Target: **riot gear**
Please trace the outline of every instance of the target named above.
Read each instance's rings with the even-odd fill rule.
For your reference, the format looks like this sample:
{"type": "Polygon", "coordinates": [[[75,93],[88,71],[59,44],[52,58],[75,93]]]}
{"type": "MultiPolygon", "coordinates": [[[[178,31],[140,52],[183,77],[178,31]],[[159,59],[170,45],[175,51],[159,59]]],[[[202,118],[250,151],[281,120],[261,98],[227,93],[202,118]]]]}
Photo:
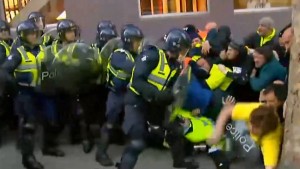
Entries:
{"type": "Polygon", "coordinates": [[[189,36],[184,30],[176,28],[173,29],[172,29],[164,36],[165,46],[166,50],[176,54],[180,52],[183,49],[190,48],[191,46],[191,40],[189,36]]]}
{"type": "Polygon", "coordinates": [[[70,40],[66,39],[66,32],[74,31],[76,37],[79,37],[79,31],[78,27],[74,21],[67,19],[65,19],[58,22],[57,26],[57,30],[60,40],[64,41],[68,41],[70,40]]]}

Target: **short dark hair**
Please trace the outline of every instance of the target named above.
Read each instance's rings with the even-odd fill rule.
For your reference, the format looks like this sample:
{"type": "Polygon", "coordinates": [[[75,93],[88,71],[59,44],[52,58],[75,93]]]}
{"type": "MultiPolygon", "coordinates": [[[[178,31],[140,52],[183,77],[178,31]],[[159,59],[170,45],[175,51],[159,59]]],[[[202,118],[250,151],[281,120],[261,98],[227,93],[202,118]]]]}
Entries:
{"type": "Polygon", "coordinates": [[[266,88],[265,89],[263,92],[264,95],[271,93],[269,92],[274,92],[275,95],[278,100],[284,102],[287,98],[287,90],[288,92],[287,85],[285,84],[272,84],[270,85],[266,88]]]}
{"type": "Polygon", "coordinates": [[[259,47],[255,49],[256,52],[264,56],[267,62],[271,61],[272,60],[274,56],[272,48],[269,46],[261,46],[263,47],[259,47]]]}

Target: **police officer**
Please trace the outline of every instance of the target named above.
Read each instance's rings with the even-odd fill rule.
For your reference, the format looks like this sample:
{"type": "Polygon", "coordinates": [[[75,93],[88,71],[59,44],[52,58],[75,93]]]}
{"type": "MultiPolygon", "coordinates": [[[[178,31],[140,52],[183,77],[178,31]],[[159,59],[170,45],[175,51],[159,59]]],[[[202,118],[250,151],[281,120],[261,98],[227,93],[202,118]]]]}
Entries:
{"type": "MultiPolygon", "coordinates": [[[[77,103],[77,96],[66,92],[62,90],[59,90],[57,96],[57,103],[59,114],[66,116],[62,119],[66,120],[70,120],[70,135],[71,143],[73,144],[77,144],[81,143],[80,120],[77,109],[78,104],[77,103]]],[[[58,39],[57,39],[52,43],[51,50],[54,55],[55,55],[64,47],[78,41],[80,33],[79,32],[79,28],[76,23],[72,20],[68,19],[63,19],[58,22],[57,27],[58,39]]]]}
{"type": "Polygon", "coordinates": [[[58,53],[61,48],[68,44],[76,42],[78,39],[79,41],[79,28],[74,21],[73,21],[69,19],[63,19],[58,22],[57,27],[58,38],[55,40],[54,41],[51,47],[53,49],[51,49],[54,55],[58,53]]]}
{"type": "Polygon", "coordinates": [[[84,121],[82,125],[83,149],[84,153],[88,153],[92,150],[94,143],[94,139],[91,131],[90,126],[93,122],[97,122],[101,127],[104,122],[105,118],[105,104],[107,99],[108,91],[107,86],[106,88],[107,61],[101,57],[100,52],[104,45],[111,39],[117,37],[117,33],[113,26],[114,25],[103,25],[101,21],[97,28],[96,43],[91,46],[96,49],[98,54],[101,59],[101,66],[102,70],[99,76],[98,81],[83,92],[80,93],[80,97],[79,101],[84,114],[84,121]]]}
{"type": "Polygon", "coordinates": [[[39,12],[32,12],[28,15],[28,19],[34,22],[38,27],[40,31],[41,35],[41,44],[45,45],[43,46],[47,46],[51,45],[54,39],[52,36],[44,32],[45,27],[46,25],[45,20],[45,16],[43,15],[39,12]]]}
{"type": "MultiPolygon", "coordinates": [[[[39,31],[41,38],[39,43],[45,46],[47,46],[51,45],[54,39],[51,35],[43,33],[46,25],[45,20],[45,16],[43,15],[39,12],[31,12],[28,16],[28,20],[29,20],[36,24],[36,25],[39,29],[39,31]]],[[[20,41],[21,40],[17,37],[14,41],[12,45],[12,49],[16,49],[21,45],[20,41]]]]}
{"type": "MultiPolygon", "coordinates": [[[[2,20],[0,20],[0,65],[2,65],[9,55],[11,50],[9,44],[8,44],[10,40],[10,27],[8,23],[2,20]]],[[[7,116],[11,116],[13,111],[13,100],[11,96],[6,92],[1,94],[0,95],[0,107],[2,107],[0,111],[0,147],[2,139],[1,136],[1,131],[4,124],[8,124],[4,121],[9,120],[5,117],[7,116]]],[[[5,91],[7,90],[6,88],[5,91]]]]}
{"type": "Polygon", "coordinates": [[[165,44],[165,51],[162,50],[154,46],[146,46],[136,60],[135,65],[130,82],[130,86],[125,98],[125,116],[123,125],[124,131],[129,137],[130,141],[123,153],[120,164],[118,165],[119,169],[133,169],[137,161],[139,155],[145,148],[145,138],[147,134],[146,123],[147,117],[153,113],[158,113],[163,114],[165,110],[161,109],[149,113],[149,109],[165,107],[164,108],[173,102],[174,98],[171,88],[178,76],[180,64],[178,61],[178,57],[184,57],[187,53],[191,44],[191,40],[186,32],[181,29],[173,29],[168,32],[164,38],[165,44]]]}
{"type": "Polygon", "coordinates": [[[3,63],[10,54],[11,48],[10,49],[10,44],[9,44],[11,39],[10,36],[10,27],[8,23],[6,21],[0,20],[0,66],[3,63]]]}
{"type": "Polygon", "coordinates": [[[110,136],[113,128],[118,122],[120,113],[123,111],[124,105],[124,97],[126,90],[128,84],[130,79],[134,64],[134,61],[140,47],[141,41],[143,38],[143,33],[138,27],[131,24],[127,24],[129,25],[125,25],[121,32],[121,38],[123,42],[123,48],[118,49],[113,52],[109,59],[108,68],[108,85],[110,90],[108,95],[106,115],[107,117],[107,122],[103,126],[101,130],[101,139],[96,156],[96,160],[103,166],[112,166],[113,164],[112,160],[108,156],[106,152],[108,148],[110,136]]]}
{"type": "Polygon", "coordinates": [[[56,148],[56,143],[52,134],[57,130],[56,126],[54,124],[56,120],[56,114],[53,100],[42,94],[38,91],[39,87],[40,74],[39,70],[38,59],[40,51],[43,50],[43,46],[39,45],[38,42],[39,29],[35,24],[28,20],[19,24],[17,28],[18,30],[17,34],[22,46],[17,48],[17,51],[12,53],[7,60],[2,66],[3,71],[0,74],[7,74],[7,77],[14,72],[16,81],[18,85],[19,95],[18,93],[16,106],[18,107],[18,114],[20,115],[21,127],[21,144],[22,162],[25,168],[30,169],[41,169],[44,167],[35,158],[33,151],[34,149],[34,133],[35,133],[38,109],[38,105],[40,106],[45,116],[46,122],[44,126],[44,146],[42,151],[44,155],[59,156],[64,156],[64,153],[56,148]]]}

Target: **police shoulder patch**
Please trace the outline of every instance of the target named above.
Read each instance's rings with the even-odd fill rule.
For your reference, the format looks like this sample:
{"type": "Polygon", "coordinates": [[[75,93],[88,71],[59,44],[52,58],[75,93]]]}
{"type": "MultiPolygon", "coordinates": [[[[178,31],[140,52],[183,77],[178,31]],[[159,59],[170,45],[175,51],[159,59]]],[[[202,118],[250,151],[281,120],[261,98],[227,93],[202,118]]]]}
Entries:
{"type": "Polygon", "coordinates": [[[141,59],[142,62],[146,61],[148,56],[147,55],[143,55],[141,59]]]}
{"type": "Polygon", "coordinates": [[[10,60],[12,60],[12,57],[14,56],[10,55],[9,55],[7,59],[10,60]]]}

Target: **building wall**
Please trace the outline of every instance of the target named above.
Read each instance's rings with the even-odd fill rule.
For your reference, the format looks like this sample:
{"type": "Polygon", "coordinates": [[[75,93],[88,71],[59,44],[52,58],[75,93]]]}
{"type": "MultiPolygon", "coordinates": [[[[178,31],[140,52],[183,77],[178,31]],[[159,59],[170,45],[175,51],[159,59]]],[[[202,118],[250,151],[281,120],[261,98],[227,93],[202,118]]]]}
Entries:
{"type": "Polygon", "coordinates": [[[173,27],[182,27],[187,24],[193,23],[200,28],[203,28],[206,22],[211,21],[216,21],[219,25],[226,24],[230,26],[232,30],[233,37],[239,39],[256,29],[260,18],[264,16],[270,16],[275,19],[275,27],[280,29],[286,25],[291,19],[291,9],[286,9],[286,8],[274,10],[266,9],[255,11],[256,12],[243,10],[234,11],[234,0],[208,0],[209,10],[207,13],[192,13],[154,16],[140,17],[140,9],[138,0],[65,0],[65,8],[67,13],[67,17],[74,20],[81,26],[83,38],[87,41],[93,41],[96,31],[96,26],[99,21],[104,20],[111,20],[116,24],[119,29],[123,25],[129,23],[134,23],[142,28],[146,36],[157,38],[164,34],[169,29],[173,27]]]}

